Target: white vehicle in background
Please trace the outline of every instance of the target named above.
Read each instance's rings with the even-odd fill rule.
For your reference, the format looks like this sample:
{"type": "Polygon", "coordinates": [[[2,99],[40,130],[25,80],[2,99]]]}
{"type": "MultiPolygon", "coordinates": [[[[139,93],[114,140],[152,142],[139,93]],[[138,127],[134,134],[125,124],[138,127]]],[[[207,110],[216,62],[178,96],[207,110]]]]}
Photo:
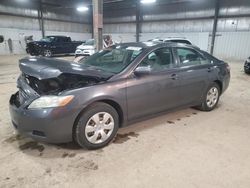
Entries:
{"type": "Polygon", "coordinates": [[[93,39],[88,39],[90,40],[86,40],[86,42],[77,47],[75,53],[75,57],[84,56],[89,56],[93,55],[96,51],[95,40],[93,39]]]}
{"type": "Polygon", "coordinates": [[[165,42],[173,42],[187,44],[191,45],[192,44],[191,41],[188,40],[188,39],[180,37],[169,37],[164,39],[158,38],[157,38],[149,40],[149,41],[154,42],[160,42],[158,43],[165,42]]]}
{"type": "MultiPolygon", "coordinates": [[[[95,40],[93,39],[89,39],[84,42],[86,43],[83,43],[79,46],[76,48],[75,55],[76,58],[80,56],[83,57],[87,57],[93,55],[96,51],[96,47],[95,40]]],[[[114,43],[111,36],[109,35],[104,35],[103,38],[103,49],[108,48],[114,44],[114,43]]]]}

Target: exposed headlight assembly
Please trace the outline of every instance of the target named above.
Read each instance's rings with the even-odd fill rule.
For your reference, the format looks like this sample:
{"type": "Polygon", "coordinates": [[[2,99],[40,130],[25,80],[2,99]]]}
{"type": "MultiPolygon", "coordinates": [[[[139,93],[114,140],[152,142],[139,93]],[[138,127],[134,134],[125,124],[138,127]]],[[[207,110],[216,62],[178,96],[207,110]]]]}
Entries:
{"type": "Polygon", "coordinates": [[[28,107],[28,109],[33,109],[44,108],[61,107],[66,105],[71,102],[74,97],[75,96],[70,95],[68,96],[43,96],[33,101],[28,107]]]}

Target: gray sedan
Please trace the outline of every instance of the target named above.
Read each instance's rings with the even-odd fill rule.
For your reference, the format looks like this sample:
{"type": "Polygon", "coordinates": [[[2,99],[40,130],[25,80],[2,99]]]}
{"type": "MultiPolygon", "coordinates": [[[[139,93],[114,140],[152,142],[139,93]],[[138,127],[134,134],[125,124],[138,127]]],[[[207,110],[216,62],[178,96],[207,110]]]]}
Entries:
{"type": "Polygon", "coordinates": [[[106,146],[116,135],[118,128],[126,126],[150,115],[178,108],[195,107],[204,111],[210,111],[215,108],[221,95],[228,88],[230,77],[230,69],[228,64],[191,45],[172,43],[155,44],[151,43],[124,43],[96,53],[88,58],[78,63],[72,63],[67,61],[36,57],[30,57],[20,60],[19,66],[22,73],[18,79],[17,83],[19,91],[10,97],[10,112],[13,125],[20,133],[39,141],[58,143],[74,141],[82,147],[90,149],[95,149],[106,146]]]}

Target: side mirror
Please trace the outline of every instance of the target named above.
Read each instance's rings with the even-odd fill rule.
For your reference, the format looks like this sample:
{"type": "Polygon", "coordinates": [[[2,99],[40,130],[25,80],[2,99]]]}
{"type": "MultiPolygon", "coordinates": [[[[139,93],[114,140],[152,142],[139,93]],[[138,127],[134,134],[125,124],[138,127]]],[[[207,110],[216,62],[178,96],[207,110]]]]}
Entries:
{"type": "Polygon", "coordinates": [[[3,43],[4,42],[4,38],[1,34],[0,36],[0,43],[3,43]]]}
{"type": "Polygon", "coordinates": [[[138,67],[134,70],[134,74],[137,75],[146,75],[151,73],[152,71],[151,67],[149,66],[140,66],[142,67],[138,67]]]}

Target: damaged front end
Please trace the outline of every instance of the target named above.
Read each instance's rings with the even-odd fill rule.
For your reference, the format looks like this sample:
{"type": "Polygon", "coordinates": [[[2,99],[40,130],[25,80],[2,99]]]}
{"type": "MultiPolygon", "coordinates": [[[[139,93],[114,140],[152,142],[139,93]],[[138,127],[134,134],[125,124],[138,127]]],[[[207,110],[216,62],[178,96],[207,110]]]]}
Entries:
{"type": "Polygon", "coordinates": [[[72,141],[72,127],[77,116],[82,109],[78,105],[77,95],[71,94],[75,92],[69,92],[75,89],[87,87],[104,82],[112,76],[108,73],[96,70],[92,67],[87,67],[83,65],[55,59],[40,58],[34,57],[31,57],[20,60],[19,66],[21,73],[17,81],[18,92],[12,95],[9,102],[10,103],[9,108],[12,124],[18,132],[39,141],[43,141],[53,143],[60,143],[72,141]]]}
{"type": "Polygon", "coordinates": [[[95,70],[80,64],[71,63],[67,61],[53,59],[41,58],[35,58],[31,57],[20,60],[19,66],[22,73],[18,79],[17,84],[19,91],[14,95],[12,97],[10,102],[17,107],[22,105],[26,106],[36,99],[40,97],[47,96],[59,96],[65,91],[81,88],[94,85],[107,80],[112,75],[95,70]]]}
{"type": "Polygon", "coordinates": [[[80,88],[89,86],[94,85],[102,81],[96,78],[86,77],[80,75],[68,74],[62,74],[59,76],[55,78],[44,79],[40,80],[38,78],[22,73],[19,77],[17,82],[17,86],[19,90],[18,92],[11,96],[10,103],[15,106],[19,108],[21,106],[26,107],[30,105],[34,100],[40,98],[38,97],[51,96],[60,96],[60,93],[64,91],[80,88]]]}

